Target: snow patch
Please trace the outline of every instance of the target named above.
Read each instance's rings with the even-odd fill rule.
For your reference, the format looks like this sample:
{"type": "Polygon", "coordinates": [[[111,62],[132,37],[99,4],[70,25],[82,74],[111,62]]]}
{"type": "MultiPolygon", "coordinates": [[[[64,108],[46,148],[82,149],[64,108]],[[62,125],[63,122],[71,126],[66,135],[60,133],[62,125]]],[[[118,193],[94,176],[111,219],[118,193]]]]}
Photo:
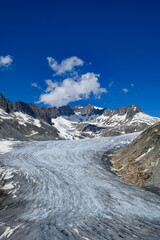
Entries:
{"type": "Polygon", "coordinates": [[[12,116],[16,116],[16,117],[18,120],[20,125],[22,125],[26,126],[26,123],[35,125],[36,126],[40,128],[41,127],[40,120],[36,119],[35,119],[29,115],[27,114],[25,114],[21,112],[14,112],[16,113],[12,114],[12,116]]]}
{"type": "Polygon", "coordinates": [[[152,150],[153,150],[154,147],[152,147],[148,149],[149,150],[137,158],[136,157],[135,162],[139,161],[141,158],[142,158],[152,150]]]}
{"type": "Polygon", "coordinates": [[[13,146],[19,142],[17,141],[11,141],[4,140],[0,141],[0,154],[6,153],[12,150],[13,150],[13,146]]]}
{"type": "Polygon", "coordinates": [[[68,120],[62,117],[59,117],[55,119],[52,119],[52,123],[54,126],[54,127],[58,129],[60,137],[64,138],[65,139],[74,139],[72,138],[76,139],[77,137],[77,140],[79,135],[80,137],[81,133],[75,129],[72,125],[72,123],[68,120]]]}
{"type": "Polygon", "coordinates": [[[14,120],[14,119],[18,120],[19,124],[25,126],[27,125],[25,124],[31,124],[36,126],[40,128],[41,127],[40,120],[36,119],[35,119],[29,115],[27,114],[25,114],[21,112],[17,112],[11,113],[9,114],[2,109],[0,109],[0,121],[3,122],[3,120],[7,120],[11,119],[14,120]]]}
{"type": "Polygon", "coordinates": [[[94,108],[99,110],[103,110],[104,108],[94,106],[94,108]]]}
{"type": "Polygon", "coordinates": [[[6,184],[1,188],[4,190],[10,190],[14,188],[13,182],[9,182],[11,183],[6,184]]]}
{"type": "Polygon", "coordinates": [[[140,112],[136,114],[133,118],[128,124],[129,125],[133,125],[139,123],[144,123],[148,125],[152,125],[159,121],[160,121],[160,119],[155,117],[152,117],[144,113],[140,112]]]}
{"type": "Polygon", "coordinates": [[[6,112],[2,109],[0,109],[0,118],[3,119],[12,119],[12,117],[6,112]]]}
{"type": "Polygon", "coordinates": [[[28,137],[35,135],[40,133],[38,132],[37,132],[33,130],[32,130],[30,135],[26,135],[24,136],[28,137]]]}

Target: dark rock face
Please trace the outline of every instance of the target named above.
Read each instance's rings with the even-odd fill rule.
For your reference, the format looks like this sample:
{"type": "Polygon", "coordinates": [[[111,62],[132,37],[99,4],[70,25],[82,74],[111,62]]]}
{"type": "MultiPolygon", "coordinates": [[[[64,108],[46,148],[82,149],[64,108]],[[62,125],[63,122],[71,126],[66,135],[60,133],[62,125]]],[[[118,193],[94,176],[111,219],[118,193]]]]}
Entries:
{"type": "Polygon", "coordinates": [[[124,181],[136,184],[141,186],[145,186],[151,189],[156,189],[160,194],[160,121],[154,125],[150,127],[134,140],[130,145],[119,151],[115,154],[112,160],[113,166],[116,172],[124,181]]]}
{"type": "Polygon", "coordinates": [[[74,114],[74,111],[67,105],[68,106],[63,106],[58,108],[59,117],[60,116],[70,116],[74,114]]]}
{"type": "Polygon", "coordinates": [[[101,115],[104,111],[104,109],[99,109],[94,107],[94,106],[90,104],[88,105],[83,107],[76,105],[78,106],[72,107],[72,108],[75,113],[77,113],[77,112],[81,114],[82,116],[89,115],[87,116],[96,115],[101,115]]]}
{"type": "MultiPolygon", "coordinates": [[[[6,199],[8,195],[7,194],[4,190],[0,189],[0,207],[1,207],[2,202],[6,199]]],[[[0,188],[1,188],[1,182],[0,184],[0,188]]]]}
{"type": "Polygon", "coordinates": [[[125,114],[126,113],[128,108],[126,107],[122,107],[120,108],[116,108],[112,113],[112,115],[116,114],[120,115],[120,116],[125,114]]]}
{"type": "Polygon", "coordinates": [[[77,105],[70,108],[74,111],[74,113],[80,112],[81,110],[79,109],[84,108],[79,105],[77,105]]]}
{"type": "Polygon", "coordinates": [[[22,101],[13,103],[12,102],[4,98],[4,96],[0,94],[0,108],[4,110],[5,112],[10,113],[17,112],[21,112],[29,115],[33,117],[44,121],[50,124],[51,124],[51,118],[55,118],[59,116],[69,116],[75,113],[73,111],[69,106],[63,106],[59,108],[53,107],[48,108],[44,107],[40,107],[32,103],[26,104],[28,103],[20,102],[22,101]]]}
{"type": "Polygon", "coordinates": [[[50,124],[51,124],[51,118],[53,118],[58,116],[58,110],[57,108],[53,108],[39,107],[34,104],[30,103],[28,104],[33,113],[34,114],[30,116],[34,116],[32,117],[42,120],[50,124]]]}
{"type": "Polygon", "coordinates": [[[89,124],[83,128],[82,131],[82,132],[86,132],[90,131],[94,133],[99,131],[105,128],[100,127],[97,127],[96,125],[89,124]]]}
{"type": "Polygon", "coordinates": [[[114,116],[112,115],[119,114],[117,115],[121,116],[125,114],[127,115],[125,116],[129,119],[133,118],[133,116],[137,113],[142,112],[144,113],[141,109],[136,106],[137,105],[132,104],[131,108],[130,106],[126,107],[125,105],[125,107],[117,108],[114,110],[113,111],[111,115],[114,116]]]}
{"type": "Polygon", "coordinates": [[[104,116],[111,116],[112,115],[112,111],[108,108],[104,110],[103,113],[104,116]]]}
{"type": "Polygon", "coordinates": [[[133,104],[132,104],[131,108],[130,105],[127,110],[127,118],[129,119],[133,118],[133,116],[137,113],[141,112],[144,113],[144,111],[140,109],[140,108],[133,104]]]}
{"type": "Polygon", "coordinates": [[[12,104],[13,106],[12,102],[8,101],[10,100],[5,99],[3,95],[1,93],[0,96],[0,108],[1,108],[8,113],[10,113],[10,109],[13,107],[12,104]]]}

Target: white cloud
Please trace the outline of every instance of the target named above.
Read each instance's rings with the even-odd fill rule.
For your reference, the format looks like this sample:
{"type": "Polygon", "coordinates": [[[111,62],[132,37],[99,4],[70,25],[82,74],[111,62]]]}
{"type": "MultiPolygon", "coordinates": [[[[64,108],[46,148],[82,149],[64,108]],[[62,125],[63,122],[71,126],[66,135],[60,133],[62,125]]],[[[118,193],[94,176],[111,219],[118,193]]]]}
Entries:
{"type": "Polygon", "coordinates": [[[52,82],[52,80],[48,79],[50,80],[47,80],[45,81],[48,87],[46,88],[45,92],[47,92],[47,93],[51,91],[55,88],[58,87],[58,83],[56,82],[52,82]]]}
{"type": "Polygon", "coordinates": [[[114,81],[112,81],[109,83],[109,87],[112,87],[114,83],[114,81]]]}
{"type": "Polygon", "coordinates": [[[11,66],[13,61],[13,57],[11,55],[7,55],[5,56],[0,56],[0,65],[1,69],[7,69],[11,66]]]}
{"type": "Polygon", "coordinates": [[[102,93],[106,93],[108,91],[104,88],[101,88],[98,80],[99,76],[100,75],[96,74],[88,72],[88,73],[82,75],[76,80],[73,78],[68,78],[64,79],[61,83],[50,81],[52,80],[46,80],[47,88],[45,91],[45,93],[41,94],[39,101],[39,103],[42,102],[47,105],[59,107],[60,106],[65,105],[71,102],[89,98],[91,94],[98,98],[102,93]]]}
{"type": "Polygon", "coordinates": [[[39,89],[42,90],[42,89],[38,84],[34,82],[34,83],[31,84],[31,86],[39,89]]]}
{"type": "Polygon", "coordinates": [[[123,88],[122,90],[125,94],[126,92],[127,94],[128,90],[127,88],[123,88]]]}
{"type": "Polygon", "coordinates": [[[72,72],[76,66],[81,66],[85,63],[82,60],[75,56],[62,60],[62,62],[60,64],[56,61],[57,60],[51,57],[47,57],[48,63],[51,68],[55,73],[54,75],[61,75],[67,72],[72,72]]]}

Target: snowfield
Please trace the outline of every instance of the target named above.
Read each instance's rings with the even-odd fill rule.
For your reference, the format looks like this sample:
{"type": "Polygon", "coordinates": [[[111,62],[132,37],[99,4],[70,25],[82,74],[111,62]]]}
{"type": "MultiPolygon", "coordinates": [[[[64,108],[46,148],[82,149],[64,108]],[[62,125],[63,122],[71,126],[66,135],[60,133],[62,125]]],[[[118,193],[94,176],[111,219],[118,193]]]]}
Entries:
{"type": "Polygon", "coordinates": [[[0,162],[3,163],[2,179],[7,185],[6,189],[9,193],[9,197],[3,204],[3,208],[0,213],[0,239],[25,240],[59,240],[71,239],[90,240],[117,240],[122,239],[131,240],[135,239],[154,240],[158,240],[160,235],[160,197],[152,193],[146,191],[139,187],[123,182],[115,175],[106,170],[100,159],[105,151],[124,146],[134,139],[139,134],[135,133],[116,137],[100,138],[77,140],[68,140],[27,143],[19,149],[0,155],[0,162]]]}
{"type": "MultiPolygon", "coordinates": [[[[159,118],[153,117],[141,112],[138,112],[132,119],[132,120],[127,119],[127,114],[121,115],[116,114],[111,117],[102,115],[92,115],[90,116],[86,115],[84,116],[78,113],[75,114],[70,116],[61,116],[56,118],[52,118],[52,122],[53,126],[57,128],[59,132],[60,137],[64,139],[78,139],[82,137],[83,137],[83,135],[81,131],[76,130],[75,124],[77,126],[83,123],[90,124],[94,125],[98,127],[110,128],[119,127],[122,125],[127,126],[138,126],[141,124],[146,124],[149,126],[154,124],[160,120],[159,118]]],[[[92,137],[100,137],[100,132],[93,133],[91,130],[91,132],[87,131],[88,134],[92,137]]],[[[120,133],[125,134],[125,131],[120,133]]]]}

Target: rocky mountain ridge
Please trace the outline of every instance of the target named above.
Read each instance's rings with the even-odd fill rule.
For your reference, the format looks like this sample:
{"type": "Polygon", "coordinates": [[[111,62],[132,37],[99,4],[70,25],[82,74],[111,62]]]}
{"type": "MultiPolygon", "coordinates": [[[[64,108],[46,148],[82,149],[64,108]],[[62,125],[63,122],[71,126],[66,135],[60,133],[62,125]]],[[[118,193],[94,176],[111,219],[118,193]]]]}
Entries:
{"type": "Polygon", "coordinates": [[[8,113],[21,112],[29,115],[33,117],[44,121],[50,124],[51,123],[51,119],[56,117],[66,115],[64,116],[69,116],[75,113],[74,112],[69,106],[63,106],[58,108],[54,107],[47,108],[43,106],[44,107],[40,107],[32,103],[25,103],[21,101],[17,102],[12,102],[6,99],[5,98],[1,93],[0,96],[0,108],[4,110],[4,111],[8,113]]]}
{"type": "Polygon", "coordinates": [[[148,188],[153,191],[160,193],[160,121],[147,129],[133,141],[133,142],[123,149],[120,150],[115,153],[112,159],[113,169],[124,181],[147,187],[148,188]]]}
{"type": "Polygon", "coordinates": [[[63,139],[71,139],[93,137],[114,136],[134,132],[142,131],[156,122],[160,121],[160,119],[152,117],[146,114],[134,104],[132,106],[117,108],[112,111],[108,108],[99,108],[90,104],[84,107],[80,106],[76,106],[72,107],[68,106],[63,106],[58,108],[54,107],[40,107],[32,103],[16,102],[14,103],[8,100],[0,93],[0,139],[29,140],[40,140],[63,139]]]}

